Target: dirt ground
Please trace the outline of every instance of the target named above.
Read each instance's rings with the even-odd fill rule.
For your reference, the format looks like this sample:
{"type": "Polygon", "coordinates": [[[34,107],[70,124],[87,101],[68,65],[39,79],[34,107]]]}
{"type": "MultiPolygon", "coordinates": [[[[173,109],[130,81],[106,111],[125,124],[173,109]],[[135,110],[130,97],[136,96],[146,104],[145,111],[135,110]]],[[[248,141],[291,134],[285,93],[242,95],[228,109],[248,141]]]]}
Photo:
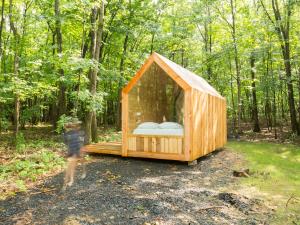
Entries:
{"type": "Polygon", "coordinates": [[[201,158],[196,166],[188,167],[186,163],[158,160],[123,158],[115,156],[94,155],[87,166],[88,176],[80,181],[79,176],[82,168],[78,168],[76,184],[64,193],[60,191],[63,179],[63,172],[47,180],[41,185],[24,193],[20,193],[13,197],[0,202],[0,224],[56,224],[142,224],[146,225],[155,224],[199,224],[203,225],[214,224],[268,224],[272,215],[272,210],[265,206],[262,200],[249,198],[234,193],[233,187],[239,179],[247,179],[232,177],[233,167],[243,165],[243,161],[237,154],[227,150],[219,150],[208,156],[201,158]]]}

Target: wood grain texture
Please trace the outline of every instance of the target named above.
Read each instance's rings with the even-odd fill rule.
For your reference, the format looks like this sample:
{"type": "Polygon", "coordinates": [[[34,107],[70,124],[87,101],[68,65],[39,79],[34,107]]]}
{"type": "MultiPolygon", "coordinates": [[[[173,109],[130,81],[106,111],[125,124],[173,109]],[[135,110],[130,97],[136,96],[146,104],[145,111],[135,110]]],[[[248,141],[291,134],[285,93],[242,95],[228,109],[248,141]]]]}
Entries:
{"type": "Polygon", "coordinates": [[[132,134],[128,136],[128,151],[145,152],[155,153],[176,154],[183,154],[183,136],[165,136],[159,135],[155,136],[145,135],[146,136],[140,135],[134,135],[132,134]]]}
{"type": "Polygon", "coordinates": [[[122,143],[120,142],[112,142],[110,143],[100,143],[88,145],[87,144],[84,148],[84,152],[93,153],[99,153],[108,154],[121,155],[122,153],[122,143]]]}
{"type": "Polygon", "coordinates": [[[225,99],[210,95],[206,93],[203,93],[197,90],[193,89],[192,92],[192,110],[193,114],[192,122],[193,126],[192,133],[193,138],[192,141],[192,154],[190,158],[190,161],[194,160],[224,146],[226,143],[227,134],[226,125],[226,104],[225,99]]]}

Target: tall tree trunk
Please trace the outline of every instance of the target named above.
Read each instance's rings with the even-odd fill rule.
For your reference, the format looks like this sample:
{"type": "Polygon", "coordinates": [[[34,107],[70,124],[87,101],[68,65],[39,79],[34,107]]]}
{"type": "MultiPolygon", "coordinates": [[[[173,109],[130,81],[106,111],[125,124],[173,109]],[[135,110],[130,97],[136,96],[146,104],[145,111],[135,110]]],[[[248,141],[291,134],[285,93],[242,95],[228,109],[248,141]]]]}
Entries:
{"type": "Polygon", "coordinates": [[[5,0],[2,0],[1,12],[1,16],[0,29],[0,60],[2,60],[2,51],[3,53],[2,48],[2,35],[4,20],[4,12],[5,0]]]}
{"type": "MultiPolygon", "coordinates": [[[[55,25],[56,43],[57,53],[61,58],[62,50],[62,40],[61,23],[60,4],[60,0],[55,0],[54,8],[55,14],[55,25]]],[[[62,80],[59,83],[59,87],[58,106],[58,117],[59,117],[67,112],[66,93],[66,87],[62,80]]],[[[59,68],[58,71],[59,74],[62,78],[64,75],[64,70],[61,68],[59,68]]]]}
{"type": "MultiPolygon", "coordinates": [[[[15,108],[14,113],[14,128],[15,136],[17,136],[18,135],[20,122],[19,123],[20,113],[20,98],[18,93],[15,94],[14,104],[15,108]]],[[[14,67],[13,72],[14,70],[15,77],[18,77],[19,63],[19,58],[18,53],[19,52],[15,51],[14,58],[14,67]]]]}
{"type": "Polygon", "coordinates": [[[240,73],[239,62],[238,51],[236,35],[236,18],[235,20],[236,12],[236,3],[234,0],[230,0],[231,11],[232,23],[232,34],[234,49],[234,58],[236,70],[237,91],[237,135],[238,137],[241,132],[241,104],[242,106],[241,97],[241,84],[240,73]]]}
{"type": "MultiPolygon", "coordinates": [[[[212,46],[212,35],[211,20],[209,19],[208,21],[206,20],[204,21],[203,28],[201,28],[198,24],[197,27],[199,32],[201,36],[204,43],[205,58],[206,70],[208,82],[211,83],[213,73],[212,68],[211,62],[212,46]]],[[[212,7],[208,4],[206,8],[206,16],[209,18],[211,17],[210,7],[212,7]]]]}
{"type": "MultiPolygon", "coordinates": [[[[277,105],[276,98],[276,92],[277,88],[274,88],[273,89],[273,101],[272,110],[273,118],[274,134],[274,138],[276,139],[278,138],[277,131],[277,108],[276,103],[277,105]]],[[[276,84],[276,80],[274,79],[273,66],[272,60],[270,60],[270,66],[272,81],[275,85],[276,84]]],[[[277,87],[277,85],[275,86],[277,87]]]]}
{"type": "MultiPolygon", "coordinates": [[[[55,129],[57,120],[58,120],[58,106],[56,101],[55,99],[50,103],[49,110],[49,114],[50,120],[54,129],[55,129]]],[[[55,49],[56,39],[56,31],[51,26],[49,22],[48,25],[48,26],[51,31],[52,41],[51,45],[52,47],[52,56],[54,57],[56,53],[55,49]]],[[[54,65],[52,65],[52,69],[54,69],[54,65]]]]}
{"type": "Polygon", "coordinates": [[[252,94],[252,111],[253,127],[253,131],[256,132],[260,132],[259,120],[258,115],[257,101],[256,90],[255,72],[255,60],[254,53],[252,53],[250,57],[251,74],[251,78],[252,94]]]}
{"type": "Polygon", "coordinates": [[[235,101],[234,95],[233,78],[231,61],[230,54],[229,56],[229,61],[228,59],[229,64],[230,76],[230,85],[231,95],[232,109],[232,113],[233,129],[233,134],[236,135],[236,118],[235,101]]]}
{"type": "MultiPolygon", "coordinates": [[[[9,3],[9,11],[10,29],[12,30],[14,37],[14,42],[15,40],[14,47],[14,58],[13,71],[14,75],[17,79],[18,76],[19,68],[19,54],[18,50],[20,38],[20,36],[14,22],[12,15],[13,14],[12,10],[13,4],[12,5],[12,0],[10,0],[9,3]]],[[[15,93],[14,100],[14,130],[15,136],[17,136],[19,131],[19,127],[20,107],[20,101],[19,94],[17,93],[15,93]]]]}
{"type": "Polygon", "coordinates": [[[155,32],[152,32],[151,39],[150,52],[150,54],[152,54],[154,49],[154,42],[155,36],[155,32]]]}
{"type": "MultiPolygon", "coordinates": [[[[2,57],[2,33],[3,29],[4,17],[4,8],[5,0],[2,0],[1,13],[0,31],[0,71],[1,73],[2,57]]],[[[3,112],[2,108],[2,105],[0,102],[0,133],[2,129],[1,128],[1,124],[2,110],[3,112]]]]}
{"type": "MultiPolygon", "coordinates": [[[[102,0],[101,2],[100,9],[97,5],[92,9],[91,20],[92,27],[91,34],[91,45],[90,49],[91,57],[95,62],[99,62],[101,44],[102,42],[103,29],[104,17],[104,1],[102,0]],[[98,22],[97,24],[97,15],[99,15],[98,22]]],[[[85,128],[86,134],[86,141],[87,145],[90,141],[97,142],[97,122],[96,113],[95,109],[91,109],[87,112],[86,119],[86,130],[85,128]]],[[[90,69],[89,74],[89,78],[90,82],[89,86],[89,90],[92,96],[92,98],[95,97],[97,90],[97,83],[98,65],[94,68],[90,69]]]]}
{"type": "MultiPolygon", "coordinates": [[[[124,75],[124,64],[126,57],[128,41],[129,41],[129,32],[127,31],[124,39],[123,46],[123,50],[120,62],[120,69],[119,67],[120,73],[120,77],[121,75],[118,85],[118,100],[116,110],[117,115],[116,116],[116,126],[119,131],[121,128],[121,111],[122,107],[121,102],[122,94],[121,96],[122,87],[123,83],[122,82],[124,75]]],[[[132,18],[134,13],[133,9],[131,5],[131,0],[129,0],[128,5],[129,16],[127,24],[128,28],[129,28],[131,22],[131,18],[132,18]]]]}
{"type": "MultiPolygon", "coordinates": [[[[300,121],[300,66],[299,64],[298,71],[298,93],[299,97],[298,102],[298,111],[299,121],[300,121]]],[[[300,126],[300,122],[299,122],[299,126],[300,126]]]]}
{"type": "Polygon", "coordinates": [[[289,36],[290,32],[290,20],[292,3],[291,0],[288,0],[286,4],[286,14],[287,12],[286,19],[286,26],[284,26],[281,17],[279,9],[277,0],[272,0],[272,6],[276,22],[278,28],[277,31],[279,38],[281,37],[281,45],[282,53],[284,61],[285,71],[287,79],[288,99],[289,108],[290,112],[290,116],[292,131],[300,135],[300,131],[297,120],[296,116],[296,112],[294,98],[292,79],[291,67],[290,48],[290,40],[289,36]]]}
{"type": "Polygon", "coordinates": [[[120,75],[121,77],[118,86],[118,97],[117,114],[117,121],[116,126],[119,131],[121,128],[121,110],[122,106],[121,105],[121,100],[122,94],[121,96],[122,86],[123,85],[122,81],[124,74],[124,63],[126,56],[128,40],[129,40],[129,35],[127,31],[124,41],[123,46],[123,51],[122,56],[120,62],[120,75]]]}

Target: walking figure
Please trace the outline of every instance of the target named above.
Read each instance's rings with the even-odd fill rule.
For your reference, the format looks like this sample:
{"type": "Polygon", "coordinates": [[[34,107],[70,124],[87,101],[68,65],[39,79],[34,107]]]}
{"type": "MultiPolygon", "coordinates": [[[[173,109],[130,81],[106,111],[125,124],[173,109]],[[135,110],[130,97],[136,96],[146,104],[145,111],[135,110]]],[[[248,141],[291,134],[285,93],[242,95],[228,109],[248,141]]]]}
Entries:
{"type": "MultiPolygon", "coordinates": [[[[68,150],[67,157],[67,166],[65,174],[64,182],[62,190],[66,190],[66,188],[72,186],[74,182],[74,177],[77,164],[81,156],[83,148],[84,138],[84,133],[81,129],[81,121],[77,120],[64,124],[64,128],[65,131],[63,135],[64,142],[67,146],[68,150]]],[[[86,176],[86,171],[85,164],[83,164],[83,173],[81,177],[83,180],[86,176]]]]}

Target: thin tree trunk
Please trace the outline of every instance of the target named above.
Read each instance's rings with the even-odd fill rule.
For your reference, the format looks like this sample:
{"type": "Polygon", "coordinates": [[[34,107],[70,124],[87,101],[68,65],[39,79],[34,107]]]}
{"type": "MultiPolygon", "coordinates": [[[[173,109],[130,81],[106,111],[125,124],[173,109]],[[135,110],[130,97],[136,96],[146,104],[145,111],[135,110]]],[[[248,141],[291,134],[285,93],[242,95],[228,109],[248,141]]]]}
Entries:
{"type": "Polygon", "coordinates": [[[154,49],[154,42],[155,36],[155,32],[152,32],[151,41],[150,50],[150,54],[152,54],[154,49]]]}
{"type": "MultiPolygon", "coordinates": [[[[4,8],[5,0],[2,0],[1,13],[0,31],[0,71],[1,73],[2,57],[2,34],[4,19],[4,8]]],[[[2,109],[2,105],[0,102],[0,133],[2,129],[1,126],[1,119],[2,115],[1,115],[3,110],[2,109]]]]}
{"type": "Polygon", "coordinates": [[[3,53],[2,48],[2,35],[4,20],[4,12],[5,0],[2,0],[1,12],[1,16],[0,29],[0,60],[2,60],[2,51],[3,53]]]}
{"type": "MultiPolygon", "coordinates": [[[[273,88],[273,105],[272,110],[273,118],[274,134],[274,138],[276,139],[278,138],[277,131],[277,108],[276,103],[277,105],[276,100],[276,88],[273,88]]],[[[274,79],[273,66],[272,59],[270,62],[270,66],[272,81],[274,83],[276,83],[276,80],[274,79]]],[[[277,88],[277,85],[276,86],[277,88]]]]}
{"type": "MultiPolygon", "coordinates": [[[[14,58],[13,71],[14,75],[17,79],[18,76],[19,68],[19,54],[18,50],[20,38],[20,36],[14,22],[12,15],[12,9],[13,5],[12,4],[12,0],[10,0],[9,3],[9,13],[10,27],[13,33],[15,41],[14,54],[14,58]]],[[[14,130],[15,136],[17,136],[19,131],[19,127],[20,107],[20,101],[19,94],[17,93],[15,93],[14,102],[14,130]]]]}
{"type": "MultiPolygon", "coordinates": [[[[298,110],[299,122],[300,120],[300,65],[298,68],[298,93],[299,97],[298,102],[298,110]]],[[[300,122],[299,125],[300,127],[300,122]]]]}
{"type": "Polygon", "coordinates": [[[231,62],[231,59],[229,55],[229,61],[228,59],[229,64],[230,74],[230,86],[231,94],[232,108],[232,112],[233,128],[233,132],[235,136],[236,134],[236,118],[235,101],[234,95],[233,78],[231,62]]]}
{"type": "MultiPolygon", "coordinates": [[[[97,7],[93,7],[95,8],[92,8],[91,17],[91,27],[90,36],[91,40],[90,51],[91,59],[94,59],[95,55],[96,37],[96,25],[97,11],[97,7]]],[[[85,143],[87,144],[91,143],[92,140],[91,135],[92,120],[93,112],[94,111],[90,110],[86,113],[85,120],[85,143]]],[[[89,89],[92,95],[92,92],[95,87],[95,83],[94,85],[93,82],[92,77],[94,72],[92,71],[95,69],[90,69],[89,74],[88,72],[88,77],[90,81],[90,85],[89,89]]]]}
{"type": "MultiPolygon", "coordinates": [[[[118,97],[117,114],[117,121],[116,126],[119,131],[121,128],[121,107],[122,109],[121,102],[121,97],[122,83],[120,79],[118,87],[118,97]]],[[[124,61],[126,57],[127,46],[129,38],[129,34],[127,32],[126,34],[123,45],[123,51],[120,63],[120,74],[123,79],[124,73],[124,61]]]]}
{"type": "MultiPolygon", "coordinates": [[[[127,31],[126,34],[123,45],[123,51],[122,56],[120,62],[120,78],[118,88],[118,97],[117,110],[117,114],[116,119],[117,117],[116,126],[119,131],[121,128],[121,121],[122,115],[121,117],[122,111],[122,101],[121,103],[122,95],[122,80],[124,76],[124,63],[126,58],[128,39],[129,41],[129,34],[127,31]]],[[[131,19],[133,16],[133,11],[131,7],[131,0],[129,0],[129,15],[128,24],[130,23],[131,19]]]]}
{"type": "MultiPolygon", "coordinates": [[[[60,0],[55,0],[54,8],[55,14],[55,29],[56,39],[57,49],[57,53],[59,56],[60,57],[62,53],[62,40],[61,23],[60,4],[60,0]]],[[[58,107],[58,117],[59,117],[67,112],[66,93],[66,87],[62,80],[59,83],[59,88],[58,107]]],[[[58,72],[62,78],[64,75],[64,71],[61,67],[60,69],[59,67],[58,72]]]]}
{"type": "Polygon", "coordinates": [[[232,34],[234,49],[234,58],[236,70],[237,91],[237,118],[237,135],[238,137],[241,132],[241,103],[242,105],[241,98],[241,86],[240,73],[239,62],[238,51],[236,35],[236,19],[235,21],[236,9],[235,7],[236,3],[232,1],[234,1],[235,0],[230,0],[231,9],[232,23],[232,34]]]}
{"type": "MultiPolygon", "coordinates": [[[[20,101],[19,94],[17,93],[15,94],[14,105],[15,108],[14,113],[14,128],[15,136],[17,136],[19,131],[19,127],[20,123],[19,124],[20,112],[20,101]]],[[[14,70],[15,77],[18,77],[19,63],[19,59],[17,51],[15,51],[14,58],[14,67],[13,72],[14,70]]]]}
{"type": "MultiPolygon", "coordinates": [[[[101,44],[102,44],[103,27],[104,19],[104,1],[101,1],[101,5],[100,8],[96,6],[92,9],[91,22],[92,26],[91,35],[91,47],[90,49],[91,57],[95,62],[99,62],[101,44]],[[99,14],[98,24],[97,22],[97,14],[99,14]]],[[[90,141],[97,142],[97,122],[96,113],[95,109],[91,109],[87,112],[86,121],[86,141],[87,145],[90,141]]],[[[92,68],[89,72],[89,77],[90,81],[89,90],[93,98],[94,97],[95,97],[97,90],[97,82],[98,66],[94,67],[96,68],[92,68]]]]}
{"type": "Polygon", "coordinates": [[[253,131],[256,132],[260,132],[259,120],[258,115],[257,99],[256,92],[255,74],[255,58],[253,52],[250,57],[251,74],[251,78],[252,82],[251,81],[252,91],[252,111],[253,127],[253,131]]]}

